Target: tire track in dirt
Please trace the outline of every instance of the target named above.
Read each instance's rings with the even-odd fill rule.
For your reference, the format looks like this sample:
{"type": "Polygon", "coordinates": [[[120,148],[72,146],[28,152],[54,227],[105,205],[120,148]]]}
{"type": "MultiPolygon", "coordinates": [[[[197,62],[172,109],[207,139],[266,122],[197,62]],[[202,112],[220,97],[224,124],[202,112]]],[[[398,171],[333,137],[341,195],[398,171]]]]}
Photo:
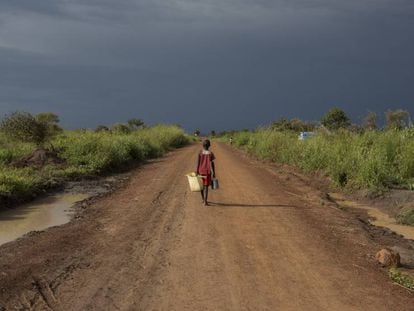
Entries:
{"type": "MultiPolygon", "coordinates": [[[[118,201],[122,207],[121,212],[111,213],[110,217],[104,220],[102,225],[111,237],[106,240],[111,247],[105,247],[106,253],[97,255],[97,259],[104,257],[111,258],[109,262],[93,272],[89,278],[100,280],[99,290],[95,292],[97,286],[86,286],[92,291],[85,298],[74,295],[70,299],[80,303],[75,309],[83,309],[83,299],[90,299],[86,309],[106,309],[110,306],[115,309],[124,309],[135,304],[128,297],[134,293],[136,287],[150,290],[153,280],[159,269],[165,265],[164,255],[174,237],[172,230],[178,228],[184,211],[182,207],[185,196],[176,196],[175,187],[171,187],[171,182],[178,186],[181,182],[181,188],[185,189],[185,182],[181,173],[186,153],[178,155],[178,162],[164,169],[151,169],[139,179],[133,179],[126,189],[119,194],[119,200],[111,197],[111,204],[118,201]],[[135,197],[131,203],[131,196],[135,197]]],[[[154,166],[165,166],[164,160],[160,160],[154,166]]],[[[139,298],[140,294],[136,294],[135,301],[139,298]]],[[[166,161],[170,161],[168,156],[166,161]]]]}

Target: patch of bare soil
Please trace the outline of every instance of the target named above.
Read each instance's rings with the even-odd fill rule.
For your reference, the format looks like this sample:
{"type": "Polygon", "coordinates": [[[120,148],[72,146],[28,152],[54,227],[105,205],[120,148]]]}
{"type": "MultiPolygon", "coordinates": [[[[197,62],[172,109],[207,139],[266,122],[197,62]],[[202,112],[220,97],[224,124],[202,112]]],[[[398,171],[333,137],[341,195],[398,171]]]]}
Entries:
{"type": "Polygon", "coordinates": [[[356,215],[332,202],[308,177],[244,157],[241,153],[223,144],[213,144],[221,189],[210,193],[211,206],[202,206],[200,194],[189,192],[185,174],[193,170],[199,146],[188,146],[135,170],[127,184],[116,192],[90,202],[71,223],[38,233],[0,247],[0,305],[7,310],[23,309],[40,310],[412,310],[414,294],[392,283],[385,272],[374,260],[375,253],[380,249],[398,242],[398,237],[378,234],[356,215]]]}
{"type": "Polygon", "coordinates": [[[28,167],[28,166],[41,168],[46,165],[50,165],[54,164],[56,165],[60,165],[66,162],[58,156],[57,153],[46,149],[37,149],[31,154],[20,159],[12,163],[12,166],[17,167],[28,167]]]}

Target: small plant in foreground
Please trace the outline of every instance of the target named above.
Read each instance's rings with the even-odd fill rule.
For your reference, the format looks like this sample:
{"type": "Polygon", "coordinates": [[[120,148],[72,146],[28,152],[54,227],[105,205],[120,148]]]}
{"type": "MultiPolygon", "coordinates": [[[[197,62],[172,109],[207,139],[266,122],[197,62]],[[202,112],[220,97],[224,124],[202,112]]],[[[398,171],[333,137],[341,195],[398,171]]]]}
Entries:
{"type": "Polygon", "coordinates": [[[414,208],[411,208],[403,210],[396,216],[397,222],[402,224],[414,226],[414,208]]]}
{"type": "Polygon", "coordinates": [[[411,290],[414,290],[414,278],[407,274],[403,273],[397,268],[390,268],[389,273],[391,280],[400,285],[411,290]]]}

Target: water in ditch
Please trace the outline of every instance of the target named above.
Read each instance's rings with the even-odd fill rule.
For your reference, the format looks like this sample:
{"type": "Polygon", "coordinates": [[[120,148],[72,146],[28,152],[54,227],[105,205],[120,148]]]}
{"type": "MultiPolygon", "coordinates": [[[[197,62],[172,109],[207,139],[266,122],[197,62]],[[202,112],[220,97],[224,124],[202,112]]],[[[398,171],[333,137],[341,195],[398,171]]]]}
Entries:
{"type": "Polygon", "coordinates": [[[29,232],[43,230],[50,227],[64,224],[70,221],[72,213],[71,207],[73,207],[75,203],[85,199],[89,196],[85,194],[78,194],[62,193],[42,198],[16,208],[0,211],[0,245],[14,240],[29,232]]]}
{"type": "Polygon", "coordinates": [[[366,210],[370,218],[370,223],[376,226],[388,228],[398,234],[402,235],[406,238],[414,240],[414,226],[403,225],[397,223],[395,218],[391,217],[379,209],[371,206],[369,206],[352,201],[345,200],[340,194],[329,194],[341,205],[366,210]]]}

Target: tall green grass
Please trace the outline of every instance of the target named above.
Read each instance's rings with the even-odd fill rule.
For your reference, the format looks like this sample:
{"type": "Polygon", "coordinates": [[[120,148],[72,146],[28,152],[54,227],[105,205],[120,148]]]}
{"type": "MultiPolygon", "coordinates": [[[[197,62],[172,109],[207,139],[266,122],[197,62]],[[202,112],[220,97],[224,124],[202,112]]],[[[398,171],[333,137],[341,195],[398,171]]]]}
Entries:
{"type": "Polygon", "coordinates": [[[8,140],[0,131],[0,165],[6,165],[20,158],[29,154],[34,151],[36,147],[34,144],[26,143],[15,142],[8,140]]]}
{"type": "Polygon", "coordinates": [[[348,131],[342,131],[332,134],[320,133],[314,137],[301,142],[296,134],[265,129],[254,132],[241,132],[233,135],[235,145],[244,148],[250,153],[260,158],[296,166],[307,172],[321,171],[329,175],[338,186],[346,186],[355,188],[378,187],[387,187],[395,185],[408,185],[414,183],[414,129],[409,129],[398,131],[368,131],[361,134],[348,131]]]}
{"type": "Polygon", "coordinates": [[[188,142],[187,138],[180,128],[172,126],[158,126],[137,131],[130,134],[112,134],[105,132],[96,133],[94,132],[67,132],[63,135],[59,136],[53,143],[60,155],[68,164],[76,166],[92,173],[98,173],[118,167],[132,161],[140,161],[162,155],[167,151],[172,148],[180,147],[188,142]]]}
{"type": "Polygon", "coordinates": [[[14,161],[35,151],[35,145],[10,142],[0,135],[0,205],[11,201],[24,200],[66,180],[89,175],[94,175],[112,171],[129,163],[137,163],[162,155],[170,149],[182,146],[189,142],[189,138],[180,127],[159,125],[126,134],[116,134],[108,132],[78,131],[66,131],[51,142],[59,158],[63,159],[63,164],[46,166],[42,168],[29,167],[25,168],[16,168],[11,165],[14,161]]]}

